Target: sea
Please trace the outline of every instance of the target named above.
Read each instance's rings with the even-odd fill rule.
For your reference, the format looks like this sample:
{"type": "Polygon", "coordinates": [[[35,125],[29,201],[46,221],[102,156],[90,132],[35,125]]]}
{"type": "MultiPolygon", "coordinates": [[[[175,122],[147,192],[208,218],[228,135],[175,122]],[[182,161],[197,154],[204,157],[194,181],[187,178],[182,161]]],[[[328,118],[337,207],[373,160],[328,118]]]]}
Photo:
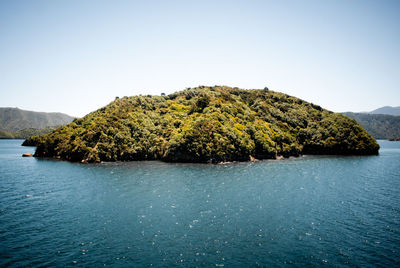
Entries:
{"type": "Polygon", "coordinates": [[[381,148],[378,156],[305,156],[280,160],[219,164],[183,164],[150,161],[85,164],[20,156],[26,152],[34,153],[35,147],[21,147],[22,140],[0,140],[0,267],[253,267],[400,267],[400,142],[379,141],[381,148]]]}

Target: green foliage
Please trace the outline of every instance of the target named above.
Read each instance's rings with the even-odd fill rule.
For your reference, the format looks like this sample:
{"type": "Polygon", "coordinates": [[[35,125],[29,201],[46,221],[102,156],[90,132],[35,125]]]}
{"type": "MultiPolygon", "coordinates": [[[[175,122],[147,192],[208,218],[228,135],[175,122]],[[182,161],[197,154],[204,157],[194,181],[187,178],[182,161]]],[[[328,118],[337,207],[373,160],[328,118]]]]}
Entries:
{"type": "Polygon", "coordinates": [[[40,135],[49,133],[57,129],[57,126],[52,126],[41,129],[29,128],[17,131],[14,133],[14,137],[18,139],[26,139],[32,136],[40,135]]]}
{"type": "Polygon", "coordinates": [[[245,90],[223,86],[206,87],[202,86],[196,88],[191,88],[165,96],[140,96],[117,98],[108,105],[46,135],[34,136],[26,141],[37,144],[36,156],[61,158],[66,160],[87,162],[104,161],[150,160],[157,159],[166,161],[195,162],[245,161],[253,157],[261,159],[283,156],[296,156],[303,153],[324,154],[377,154],[379,147],[375,140],[361,127],[354,121],[345,116],[327,111],[318,106],[284,94],[265,89],[261,90],[245,90]]]}

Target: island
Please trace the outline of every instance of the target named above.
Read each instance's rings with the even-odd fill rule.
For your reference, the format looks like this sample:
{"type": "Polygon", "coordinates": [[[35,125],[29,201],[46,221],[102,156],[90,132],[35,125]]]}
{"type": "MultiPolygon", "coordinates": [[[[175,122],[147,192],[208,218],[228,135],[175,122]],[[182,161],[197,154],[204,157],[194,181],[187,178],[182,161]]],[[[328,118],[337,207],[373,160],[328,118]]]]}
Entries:
{"type": "Polygon", "coordinates": [[[34,157],[48,157],[82,162],[150,160],[159,160],[171,162],[182,162],[217,163],[231,161],[248,161],[258,159],[275,159],[306,154],[323,155],[378,155],[379,146],[374,138],[354,120],[344,115],[332,112],[298,98],[264,88],[248,90],[223,86],[200,86],[195,88],[189,88],[169,95],[161,94],[161,96],[144,95],[116,98],[111,103],[48,134],[30,137],[23,143],[37,146],[34,157]]]}

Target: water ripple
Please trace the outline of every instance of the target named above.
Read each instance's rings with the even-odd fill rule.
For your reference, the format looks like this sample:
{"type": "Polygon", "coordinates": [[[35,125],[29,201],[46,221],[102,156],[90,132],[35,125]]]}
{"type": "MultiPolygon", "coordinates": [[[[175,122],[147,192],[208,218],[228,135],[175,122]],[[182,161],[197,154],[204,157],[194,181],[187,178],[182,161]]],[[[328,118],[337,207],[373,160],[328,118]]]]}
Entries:
{"type": "Polygon", "coordinates": [[[0,142],[0,266],[22,267],[65,266],[164,266],[208,266],[221,267],[254,266],[258,267],[295,265],[300,266],[397,266],[400,256],[400,143],[381,142],[381,155],[369,157],[321,157],[307,156],[281,161],[262,161],[255,163],[232,163],[224,165],[178,164],[155,162],[102,163],[90,165],[19,157],[27,150],[14,141],[4,141],[0,142]]]}

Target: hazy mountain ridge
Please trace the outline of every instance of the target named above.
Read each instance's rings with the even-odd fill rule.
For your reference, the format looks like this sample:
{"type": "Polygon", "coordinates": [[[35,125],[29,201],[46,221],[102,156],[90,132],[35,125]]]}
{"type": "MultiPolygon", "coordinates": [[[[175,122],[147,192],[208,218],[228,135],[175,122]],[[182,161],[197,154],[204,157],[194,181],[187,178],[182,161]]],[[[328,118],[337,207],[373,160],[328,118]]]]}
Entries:
{"type": "Polygon", "coordinates": [[[400,137],[400,116],[397,116],[381,114],[357,113],[347,112],[346,111],[345,115],[355,120],[371,134],[374,138],[379,139],[391,139],[400,137]]]}
{"type": "Polygon", "coordinates": [[[72,161],[92,162],[97,161],[160,160],[178,162],[200,162],[245,161],[254,158],[262,159],[283,156],[296,156],[300,154],[377,154],[379,147],[374,138],[353,120],[345,116],[325,110],[319,106],[285,94],[267,90],[246,90],[222,86],[208,87],[203,86],[196,88],[188,89],[165,96],[138,96],[117,98],[110,104],[48,134],[27,139],[26,144],[37,144],[35,156],[60,158],[72,161]]]}
{"type": "Polygon", "coordinates": [[[1,107],[0,110],[0,130],[13,133],[19,131],[26,129],[42,129],[53,126],[58,126],[67,124],[71,122],[75,118],[68,115],[61,113],[51,113],[28,111],[17,108],[1,107]]]}
{"type": "Polygon", "coordinates": [[[396,107],[388,106],[383,106],[385,107],[381,107],[370,112],[367,113],[370,114],[383,114],[387,115],[400,116],[400,106],[396,107]]]}

